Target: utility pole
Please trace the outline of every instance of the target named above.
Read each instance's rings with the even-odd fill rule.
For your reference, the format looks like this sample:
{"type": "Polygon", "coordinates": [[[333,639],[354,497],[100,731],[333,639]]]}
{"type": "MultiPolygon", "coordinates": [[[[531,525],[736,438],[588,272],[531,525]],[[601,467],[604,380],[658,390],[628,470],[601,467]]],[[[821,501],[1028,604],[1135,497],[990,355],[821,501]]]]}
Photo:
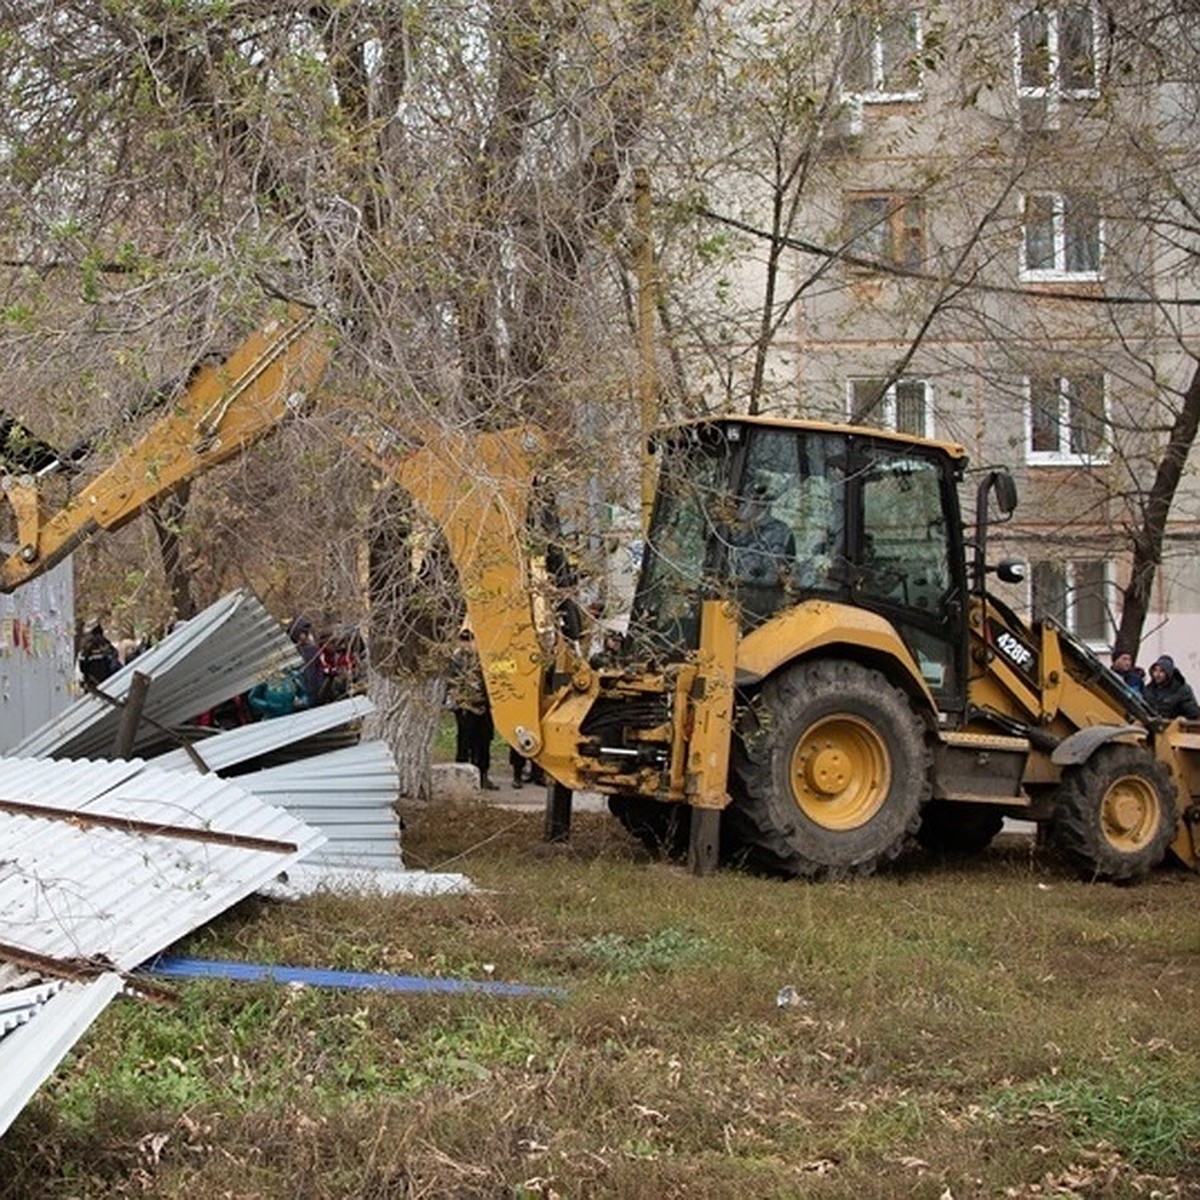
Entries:
{"type": "Polygon", "coordinates": [[[652,226],[652,208],[649,175],[645,168],[637,168],[634,175],[636,244],[635,256],[638,290],[639,394],[641,425],[641,513],[643,535],[648,531],[654,492],[654,474],[653,461],[648,448],[649,435],[659,420],[659,385],[655,347],[656,278],[652,226]]]}

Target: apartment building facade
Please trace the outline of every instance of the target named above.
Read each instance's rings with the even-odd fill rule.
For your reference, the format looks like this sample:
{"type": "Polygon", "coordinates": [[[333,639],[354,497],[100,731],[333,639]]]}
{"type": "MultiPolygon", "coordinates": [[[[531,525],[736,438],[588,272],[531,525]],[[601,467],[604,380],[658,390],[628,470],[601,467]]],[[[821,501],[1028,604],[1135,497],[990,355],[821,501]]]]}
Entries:
{"type": "MultiPolygon", "coordinates": [[[[1027,582],[1006,594],[1018,609],[1052,615],[1098,650],[1111,646],[1149,489],[1197,368],[1200,241],[1193,242],[1186,196],[1200,146],[1191,122],[1186,63],[1171,62],[1147,41],[1132,4],[1118,12],[1099,3],[846,5],[838,16],[827,106],[806,187],[797,207],[781,294],[795,299],[772,344],[760,411],[881,425],[962,443],[978,468],[1006,464],[1016,476],[1022,501],[1015,520],[997,531],[991,552],[1027,562],[1027,582]]],[[[1192,455],[1173,504],[1139,659],[1169,652],[1192,675],[1200,678],[1200,490],[1192,455]]],[[[751,255],[737,282],[745,297],[761,292],[766,255],[751,255]]]]}

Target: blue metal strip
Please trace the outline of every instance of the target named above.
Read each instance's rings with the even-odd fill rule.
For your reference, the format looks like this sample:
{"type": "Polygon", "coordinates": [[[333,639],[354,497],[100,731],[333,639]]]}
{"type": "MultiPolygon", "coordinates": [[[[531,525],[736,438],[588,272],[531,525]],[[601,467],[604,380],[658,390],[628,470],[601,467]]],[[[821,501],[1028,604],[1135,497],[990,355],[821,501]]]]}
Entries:
{"type": "Polygon", "coordinates": [[[220,978],[246,982],[295,983],[317,987],[421,993],[478,993],[507,996],[534,996],[564,998],[567,993],[563,988],[498,982],[368,973],[328,969],[294,967],[160,956],[142,965],[138,971],[159,976],[179,978],[220,978]]]}

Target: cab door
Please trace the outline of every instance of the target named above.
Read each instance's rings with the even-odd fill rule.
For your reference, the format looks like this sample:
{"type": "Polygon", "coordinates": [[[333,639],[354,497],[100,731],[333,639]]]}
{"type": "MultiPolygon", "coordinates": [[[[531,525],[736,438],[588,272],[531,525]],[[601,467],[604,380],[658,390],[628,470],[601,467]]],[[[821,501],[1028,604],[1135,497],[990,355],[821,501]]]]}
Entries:
{"type": "Polygon", "coordinates": [[[848,480],[848,555],[852,602],[879,613],[894,625],[919,666],[924,679],[944,711],[962,711],[965,705],[967,636],[966,618],[968,596],[956,484],[950,462],[944,455],[917,447],[855,439],[850,456],[852,467],[848,480]]]}

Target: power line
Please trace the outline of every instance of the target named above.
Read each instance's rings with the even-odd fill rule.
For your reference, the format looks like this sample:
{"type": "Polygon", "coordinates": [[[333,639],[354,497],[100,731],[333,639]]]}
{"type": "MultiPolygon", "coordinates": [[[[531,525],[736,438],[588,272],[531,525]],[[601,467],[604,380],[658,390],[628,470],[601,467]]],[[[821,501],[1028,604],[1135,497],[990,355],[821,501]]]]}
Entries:
{"type": "Polygon", "coordinates": [[[775,234],[702,206],[696,209],[698,215],[763,240],[819,257],[902,278],[935,283],[959,290],[1079,303],[1113,306],[1133,306],[1154,305],[1190,307],[1200,307],[1200,297],[1182,297],[1163,299],[1153,297],[1098,295],[1048,288],[1032,288],[956,279],[820,245],[805,239],[775,234]]]}

